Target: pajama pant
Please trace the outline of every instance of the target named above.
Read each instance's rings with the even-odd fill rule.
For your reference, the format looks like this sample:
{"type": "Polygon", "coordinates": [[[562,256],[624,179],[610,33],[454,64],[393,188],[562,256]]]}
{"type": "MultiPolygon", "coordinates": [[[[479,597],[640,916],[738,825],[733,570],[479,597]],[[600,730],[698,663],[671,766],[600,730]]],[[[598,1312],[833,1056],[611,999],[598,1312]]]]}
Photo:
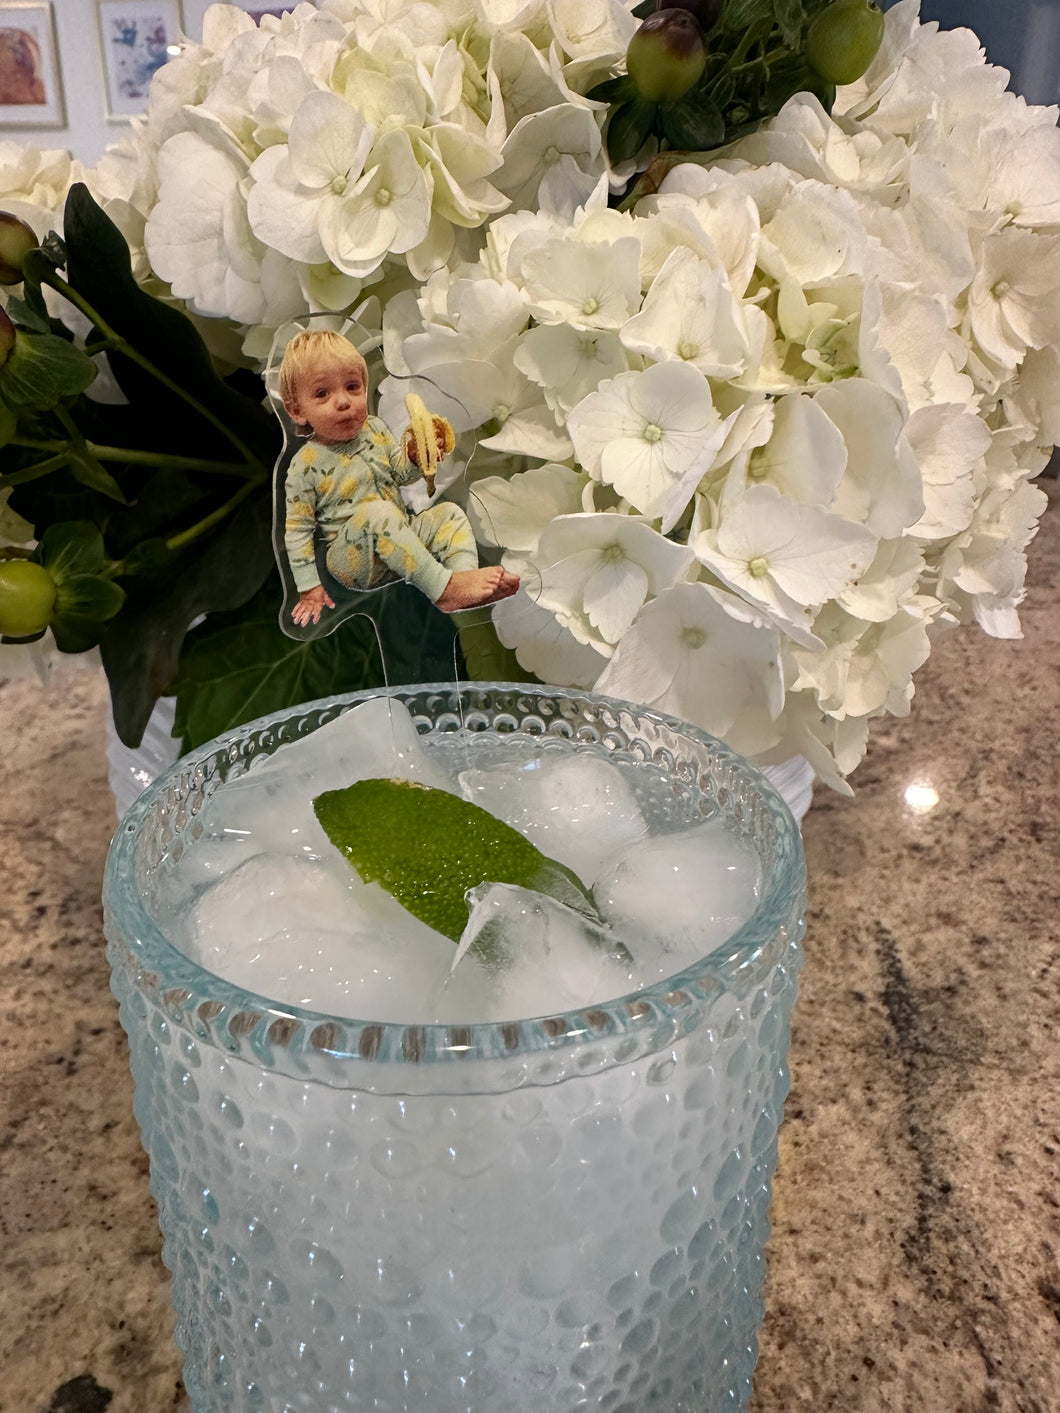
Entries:
{"type": "Polygon", "coordinates": [[[363,590],[405,579],[426,595],[431,602],[436,602],[446,588],[453,571],[478,567],[477,549],[468,518],[460,507],[444,500],[409,518],[388,500],[368,500],[357,504],[326,549],[326,566],[336,581],[348,589],[363,590]]]}

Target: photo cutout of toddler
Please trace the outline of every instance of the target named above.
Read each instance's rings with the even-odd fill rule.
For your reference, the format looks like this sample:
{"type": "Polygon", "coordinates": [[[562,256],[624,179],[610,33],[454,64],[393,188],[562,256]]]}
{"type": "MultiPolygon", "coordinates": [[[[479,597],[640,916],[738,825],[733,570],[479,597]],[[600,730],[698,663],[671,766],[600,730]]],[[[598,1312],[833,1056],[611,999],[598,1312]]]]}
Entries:
{"type": "Polygon", "coordinates": [[[520,579],[500,566],[479,566],[477,545],[468,517],[458,503],[435,496],[434,473],[455,445],[452,425],[414,392],[405,397],[408,425],[397,433],[375,413],[367,359],[345,333],[309,322],[286,331],[290,336],[274,357],[267,382],[285,430],[285,445],[277,464],[274,503],[274,544],[284,586],[281,627],[300,640],[331,632],[348,614],[366,611],[364,593],[404,581],[420,591],[443,613],[456,613],[489,605],[516,593],[520,579]],[[412,511],[402,489],[423,481],[431,500],[424,510],[412,511]]]}

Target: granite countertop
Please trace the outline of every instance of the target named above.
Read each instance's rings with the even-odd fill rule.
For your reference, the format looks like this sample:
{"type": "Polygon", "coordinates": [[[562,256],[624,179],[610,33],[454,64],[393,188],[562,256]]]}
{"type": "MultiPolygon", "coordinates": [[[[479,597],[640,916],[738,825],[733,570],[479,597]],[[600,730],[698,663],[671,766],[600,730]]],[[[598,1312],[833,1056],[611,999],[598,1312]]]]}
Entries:
{"type": "MultiPolygon", "coordinates": [[[[1060,1407],[1060,952],[1057,857],[1060,840],[1060,504],[1054,481],[1051,506],[1033,548],[1022,642],[997,642],[969,629],[941,642],[920,677],[911,715],[876,732],[850,801],[819,789],[804,829],[811,886],[807,955],[794,1026],[792,1081],[775,1188],[769,1282],[753,1413],[1055,1413],[1060,1407]],[[905,799],[910,784],[930,785],[939,803],[920,814],[905,799]]],[[[0,1413],[186,1413],[144,1156],[132,1117],[125,1045],[108,987],[98,899],[105,849],[114,821],[103,759],[104,685],[97,673],[65,667],[46,693],[29,681],[0,685],[0,1134],[0,1413]]]]}

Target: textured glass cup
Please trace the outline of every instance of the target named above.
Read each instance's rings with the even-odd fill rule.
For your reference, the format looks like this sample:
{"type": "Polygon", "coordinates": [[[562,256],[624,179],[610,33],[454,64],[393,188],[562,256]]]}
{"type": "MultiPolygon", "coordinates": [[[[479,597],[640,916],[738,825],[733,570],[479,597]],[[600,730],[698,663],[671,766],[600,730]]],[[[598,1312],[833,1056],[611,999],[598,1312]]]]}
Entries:
{"type": "Polygon", "coordinates": [[[109,856],[103,897],[114,988],[130,1043],[138,1119],[150,1161],[189,1392],[194,1412],[342,1413],[576,1413],[718,1413],[747,1408],[762,1308],[763,1250],[803,925],[804,871],[799,832],[786,806],[759,774],[723,745],[669,717],[589,694],[505,684],[396,688],[422,732],[517,733],[601,746],[616,757],[655,762],[688,823],[719,816],[758,851],[764,887],[754,916],[722,947],[663,983],[583,1010],[502,1024],[411,1026],[319,1015],[244,992],[196,966],[163,936],[151,913],[181,852],[194,849],[203,802],[257,760],[375,693],[333,698],[253,723],[186,756],[145,793],[122,822],[109,856]]]}

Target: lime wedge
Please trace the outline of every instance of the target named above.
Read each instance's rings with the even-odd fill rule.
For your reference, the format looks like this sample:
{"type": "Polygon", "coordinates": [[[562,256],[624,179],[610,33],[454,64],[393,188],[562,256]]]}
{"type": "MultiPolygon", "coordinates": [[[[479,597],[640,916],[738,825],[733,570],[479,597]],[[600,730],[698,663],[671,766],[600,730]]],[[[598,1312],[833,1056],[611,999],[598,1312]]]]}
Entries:
{"type": "Polygon", "coordinates": [[[480,807],[446,791],[403,779],[368,779],[315,797],[312,804],[324,831],[365,882],[379,882],[409,912],[455,942],[459,940],[468,922],[467,892],[486,882],[506,883],[548,895],[599,923],[599,915],[586,888],[571,870],[545,855],[519,832],[480,807]]]}

